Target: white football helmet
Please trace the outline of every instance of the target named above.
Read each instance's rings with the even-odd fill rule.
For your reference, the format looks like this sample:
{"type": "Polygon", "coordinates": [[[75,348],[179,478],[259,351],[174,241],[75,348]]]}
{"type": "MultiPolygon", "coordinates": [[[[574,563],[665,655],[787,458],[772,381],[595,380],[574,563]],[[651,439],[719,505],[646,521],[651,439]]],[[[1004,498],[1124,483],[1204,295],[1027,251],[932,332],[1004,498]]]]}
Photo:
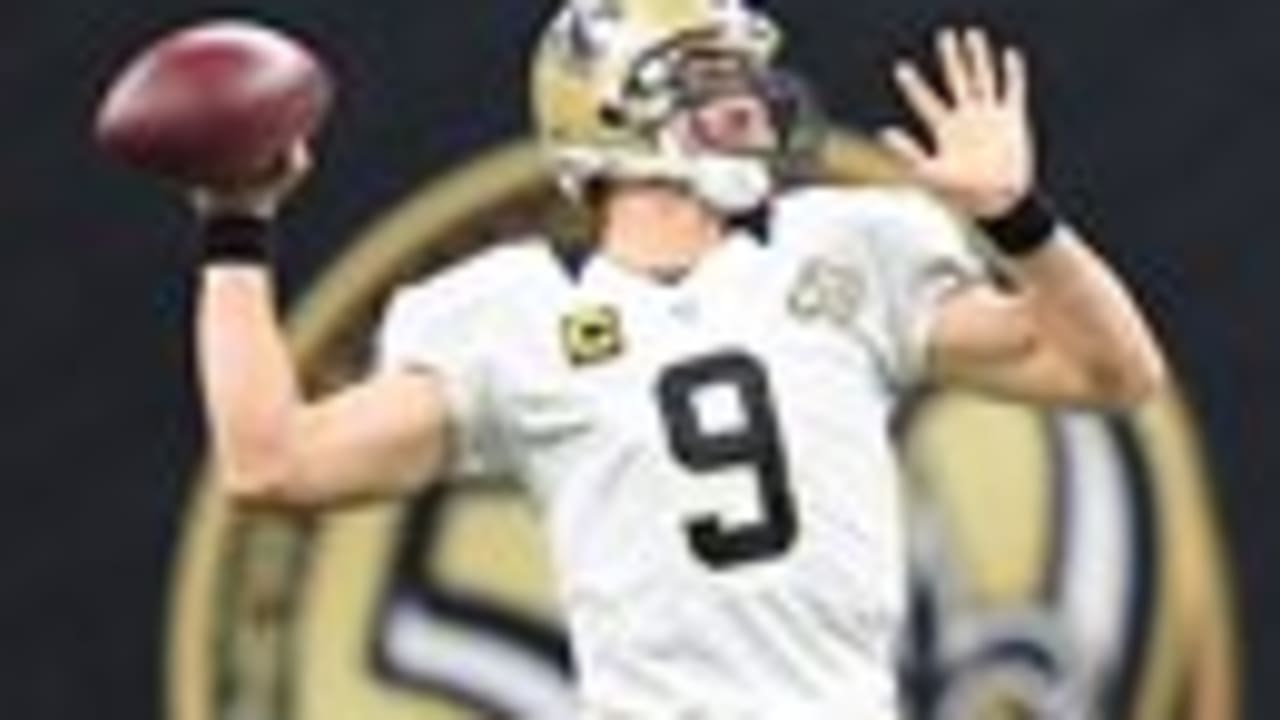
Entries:
{"type": "Polygon", "coordinates": [[[532,102],[536,129],[555,174],[569,194],[579,197],[597,180],[665,180],[680,184],[716,210],[729,214],[750,211],[770,195],[774,182],[770,159],[758,153],[729,152],[711,147],[692,147],[673,138],[670,121],[690,102],[680,71],[690,53],[715,53],[741,60],[744,69],[765,79],[780,43],[780,32],[768,18],[737,0],[567,0],[540,40],[532,65],[532,102]]]}

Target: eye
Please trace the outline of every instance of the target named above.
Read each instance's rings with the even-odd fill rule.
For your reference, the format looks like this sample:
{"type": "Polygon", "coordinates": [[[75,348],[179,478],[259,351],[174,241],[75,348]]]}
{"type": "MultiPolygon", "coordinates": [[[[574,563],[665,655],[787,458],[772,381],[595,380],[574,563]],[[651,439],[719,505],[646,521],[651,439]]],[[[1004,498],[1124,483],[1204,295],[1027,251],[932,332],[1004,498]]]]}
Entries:
{"type": "Polygon", "coordinates": [[[723,53],[707,53],[690,56],[682,64],[679,75],[682,88],[686,95],[695,98],[704,98],[750,91],[754,86],[752,69],[745,59],[735,55],[723,53]]]}

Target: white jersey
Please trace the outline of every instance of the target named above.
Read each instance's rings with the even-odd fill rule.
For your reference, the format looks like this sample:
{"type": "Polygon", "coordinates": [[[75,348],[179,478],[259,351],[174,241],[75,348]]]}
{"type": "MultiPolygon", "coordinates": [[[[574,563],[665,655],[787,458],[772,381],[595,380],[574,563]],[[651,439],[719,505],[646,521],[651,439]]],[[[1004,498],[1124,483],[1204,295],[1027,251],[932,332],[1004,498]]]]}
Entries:
{"type": "Polygon", "coordinates": [[[896,400],[920,376],[930,319],[941,295],[981,273],[981,265],[947,214],[915,191],[818,188],[792,192],[775,201],[765,238],[734,232],[680,281],[664,284],[597,255],[571,273],[544,242],[528,242],[493,249],[395,296],[381,335],[382,367],[428,366],[443,376],[458,429],[452,471],[457,476],[513,476],[525,483],[545,520],[572,640],[586,718],[874,720],[896,716],[895,641],[904,610],[905,572],[899,475],[887,425],[896,400]]]}

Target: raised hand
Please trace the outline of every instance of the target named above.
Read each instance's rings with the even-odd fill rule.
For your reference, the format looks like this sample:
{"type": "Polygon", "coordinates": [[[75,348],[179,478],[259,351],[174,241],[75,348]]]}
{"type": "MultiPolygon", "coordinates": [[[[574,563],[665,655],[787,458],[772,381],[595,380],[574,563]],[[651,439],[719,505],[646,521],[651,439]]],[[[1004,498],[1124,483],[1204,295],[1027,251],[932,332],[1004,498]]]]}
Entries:
{"type": "Polygon", "coordinates": [[[916,179],[979,219],[1003,215],[1032,189],[1035,179],[1035,147],[1027,111],[1026,63],[1023,54],[1014,47],[994,48],[987,32],[976,28],[961,30],[946,27],[937,36],[937,53],[943,81],[941,90],[928,83],[916,62],[899,60],[894,67],[894,79],[905,100],[927,130],[927,142],[898,127],[886,128],[881,135],[882,141],[902,160],[916,179]]]}

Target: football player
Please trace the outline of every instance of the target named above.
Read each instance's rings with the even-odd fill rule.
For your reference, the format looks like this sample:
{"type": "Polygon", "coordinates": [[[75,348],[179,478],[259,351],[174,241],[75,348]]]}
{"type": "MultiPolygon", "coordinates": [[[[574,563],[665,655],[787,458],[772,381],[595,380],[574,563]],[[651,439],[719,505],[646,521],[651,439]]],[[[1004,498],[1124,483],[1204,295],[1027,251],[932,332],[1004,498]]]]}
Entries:
{"type": "Polygon", "coordinates": [[[584,0],[567,3],[546,30],[532,61],[534,117],[549,163],[569,197],[594,213],[596,234],[588,256],[571,263],[542,238],[504,244],[395,294],[381,326],[376,365],[363,380],[327,398],[304,398],[275,310],[265,242],[272,219],[306,166],[302,153],[277,177],[252,187],[198,190],[205,257],[197,325],[204,394],[223,488],[246,503],[314,507],[414,493],[438,478],[511,477],[524,485],[546,524],[578,669],[584,718],[890,718],[896,716],[895,648],[905,592],[901,489],[887,422],[905,392],[925,381],[958,384],[1025,401],[1127,408],[1157,391],[1166,372],[1156,342],[1122,283],[1037,188],[1024,56],[972,28],[939,34],[940,86],[907,61],[895,67],[896,82],[928,137],[892,128],[883,137],[922,187],[851,188],[778,182],[806,135],[803,93],[774,68],[779,32],[764,16],[735,0],[584,0]],[[978,223],[997,250],[1003,281],[997,284],[951,213],[978,223]]]}

